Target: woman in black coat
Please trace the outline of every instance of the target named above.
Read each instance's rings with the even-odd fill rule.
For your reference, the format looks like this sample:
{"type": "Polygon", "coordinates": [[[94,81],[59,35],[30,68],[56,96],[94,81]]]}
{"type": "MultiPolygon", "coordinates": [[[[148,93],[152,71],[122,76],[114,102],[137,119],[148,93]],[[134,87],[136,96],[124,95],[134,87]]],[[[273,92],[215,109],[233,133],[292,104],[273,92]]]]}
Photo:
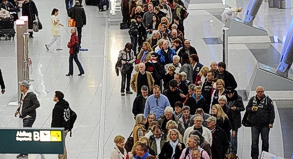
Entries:
{"type": "Polygon", "coordinates": [[[153,14],[152,21],[149,25],[147,29],[148,29],[150,34],[152,34],[152,33],[153,30],[157,30],[160,23],[158,16],[154,15],[153,14]]]}
{"type": "Polygon", "coordinates": [[[179,159],[182,152],[182,151],[185,147],[184,143],[181,142],[182,137],[181,136],[181,135],[177,129],[170,129],[168,133],[167,140],[163,146],[160,154],[159,155],[159,159],[169,159],[173,158],[175,159],[179,159]]]}
{"type": "MultiPolygon", "coordinates": [[[[29,0],[25,0],[22,5],[22,16],[28,16],[28,29],[33,29],[33,21],[36,20],[36,15],[38,18],[38,11],[34,2],[35,1],[29,0]]],[[[30,33],[29,37],[32,38],[33,38],[33,32],[28,32],[30,33]]]]}

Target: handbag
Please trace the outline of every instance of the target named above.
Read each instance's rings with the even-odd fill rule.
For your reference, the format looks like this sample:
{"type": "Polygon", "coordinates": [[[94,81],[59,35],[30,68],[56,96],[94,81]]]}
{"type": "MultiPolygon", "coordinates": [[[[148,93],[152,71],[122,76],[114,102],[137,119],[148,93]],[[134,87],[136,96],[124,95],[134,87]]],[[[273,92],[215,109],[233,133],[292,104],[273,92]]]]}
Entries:
{"type": "Polygon", "coordinates": [[[242,120],[242,125],[246,127],[251,127],[250,116],[250,114],[246,112],[245,113],[242,120]]]}
{"type": "Polygon", "coordinates": [[[132,64],[127,63],[123,65],[122,70],[122,74],[128,74],[132,72],[133,71],[133,67],[132,64]]]}
{"type": "Polygon", "coordinates": [[[33,30],[34,32],[38,32],[39,30],[39,25],[38,20],[34,20],[33,23],[33,30]]]}
{"type": "MultiPolygon", "coordinates": [[[[68,21],[68,27],[76,27],[76,20],[72,18],[71,17],[68,21]]],[[[74,16],[72,17],[75,17],[75,7],[74,10],[74,16]]]]}
{"type": "Polygon", "coordinates": [[[130,136],[133,134],[133,131],[132,131],[129,136],[125,144],[124,148],[125,148],[127,152],[130,152],[134,144],[134,141],[133,137],[130,136]]]}
{"type": "Polygon", "coordinates": [[[76,41],[77,36],[75,36],[75,44],[73,48],[74,52],[74,54],[78,54],[79,52],[79,44],[77,39],[76,41]]]}
{"type": "Polygon", "coordinates": [[[39,17],[37,17],[39,30],[42,30],[43,27],[41,21],[40,23],[39,17]]]}
{"type": "Polygon", "coordinates": [[[139,64],[140,63],[140,59],[136,59],[135,64],[139,64]]]}
{"type": "Polygon", "coordinates": [[[158,72],[153,62],[151,61],[153,60],[150,60],[156,72],[154,75],[156,78],[156,79],[160,80],[164,78],[158,73],[158,72]]]}

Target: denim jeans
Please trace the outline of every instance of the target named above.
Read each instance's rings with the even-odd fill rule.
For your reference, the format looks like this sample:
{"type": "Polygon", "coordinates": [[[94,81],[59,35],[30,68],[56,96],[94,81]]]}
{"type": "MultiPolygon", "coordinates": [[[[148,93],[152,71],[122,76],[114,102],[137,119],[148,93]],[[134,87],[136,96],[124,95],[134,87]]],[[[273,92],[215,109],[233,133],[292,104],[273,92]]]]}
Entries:
{"type": "Polygon", "coordinates": [[[252,126],[251,128],[252,140],[251,151],[251,155],[252,159],[258,159],[259,153],[259,136],[261,133],[262,145],[262,151],[264,151],[268,152],[269,146],[269,133],[270,129],[268,125],[264,126],[252,126]]]}
{"type": "Polygon", "coordinates": [[[121,85],[121,92],[125,92],[125,82],[126,84],[126,91],[130,91],[130,87],[131,73],[127,74],[121,74],[122,78],[121,85]]]}
{"type": "MultiPolygon", "coordinates": [[[[23,127],[32,127],[32,126],[35,121],[36,117],[31,117],[27,118],[24,118],[23,121],[23,127]]],[[[20,154],[23,155],[29,155],[27,154],[20,154]]]]}
{"type": "Polygon", "coordinates": [[[237,154],[237,150],[238,142],[237,143],[238,137],[238,128],[234,131],[236,132],[236,136],[234,137],[231,136],[231,140],[230,143],[232,151],[232,152],[235,156],[237,154]]]}
{"type": "Polygon", "coordinates": [[[70,8],[71,8],[73,4],[73,0],[65,0],[65,4],[67,12],[70,8]]]}
{"type": "Polygon", "coordinates": [[[78,38],[79,40],[79,45],[81,45],[82,31],[82,27],[77,27],[78,38]]]}
{"type": "Polygon", "coordinates": [[[77,65],[79,69],[80,73],[84,73],[83,67],[82,66],[79,60],[78,59],[78,55],[74,54],[70,54],[69,61],[69,74],[71,74],[72,76],[73,72],[73,59],[77,65]]]}
{"type": "Polygon", "coordinates": [[[137,53],[136,55],[137,52],[137,47],[138,37],[136,36],[130,35],[131,42],[133,46],[132,50],[133,50],[136,57],[137,53]]]}

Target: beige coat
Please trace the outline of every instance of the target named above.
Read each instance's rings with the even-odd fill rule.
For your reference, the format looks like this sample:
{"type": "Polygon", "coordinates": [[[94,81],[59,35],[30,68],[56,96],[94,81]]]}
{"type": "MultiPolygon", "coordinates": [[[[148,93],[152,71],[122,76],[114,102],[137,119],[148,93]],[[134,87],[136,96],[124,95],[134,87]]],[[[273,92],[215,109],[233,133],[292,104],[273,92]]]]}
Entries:
{"type": "MultiPolygon", "coordinates": [[[[130,82],[131,87],[133,90],[134,91],[137,93],[138,91],[137,89],[138,85],[137,87],[138,81],[138,73],[140,72],[135,72],[137,73],[134,73],[130,82]]],[[[148,83],[149,91],[152,91],[154,84],[154,80],[151,73],[146,71],[147,79],[148,83]]]]}
{"type": "Polygon", "coordinates": [[[110,159],[125,159],[126,157],[127,152],[125,148],[124,149],[124,154],[121,153],[117,146],[115,146],[111,153],[111,155],[110,159]]]}
{"type": "Polygon", "coordinates": [[[60,25],[58,17],[54,15],[52,15],[51,18],[51,35],[55,36],[54,35],[60,36],[60,27],[59,23],[60,25]],[[55,23],[56,22],[58,23],[55,23]]]}

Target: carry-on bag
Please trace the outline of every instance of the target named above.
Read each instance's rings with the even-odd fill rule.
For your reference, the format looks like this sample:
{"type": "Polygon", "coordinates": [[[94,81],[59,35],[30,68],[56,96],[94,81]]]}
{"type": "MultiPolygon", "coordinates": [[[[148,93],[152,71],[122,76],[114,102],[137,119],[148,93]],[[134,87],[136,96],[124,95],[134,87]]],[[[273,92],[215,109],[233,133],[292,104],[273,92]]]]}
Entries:
{"type": "Polygon", "coordinates": [[[128,29],[129,27],[128,23],[120,23],[120,29],[128,29]]]}

